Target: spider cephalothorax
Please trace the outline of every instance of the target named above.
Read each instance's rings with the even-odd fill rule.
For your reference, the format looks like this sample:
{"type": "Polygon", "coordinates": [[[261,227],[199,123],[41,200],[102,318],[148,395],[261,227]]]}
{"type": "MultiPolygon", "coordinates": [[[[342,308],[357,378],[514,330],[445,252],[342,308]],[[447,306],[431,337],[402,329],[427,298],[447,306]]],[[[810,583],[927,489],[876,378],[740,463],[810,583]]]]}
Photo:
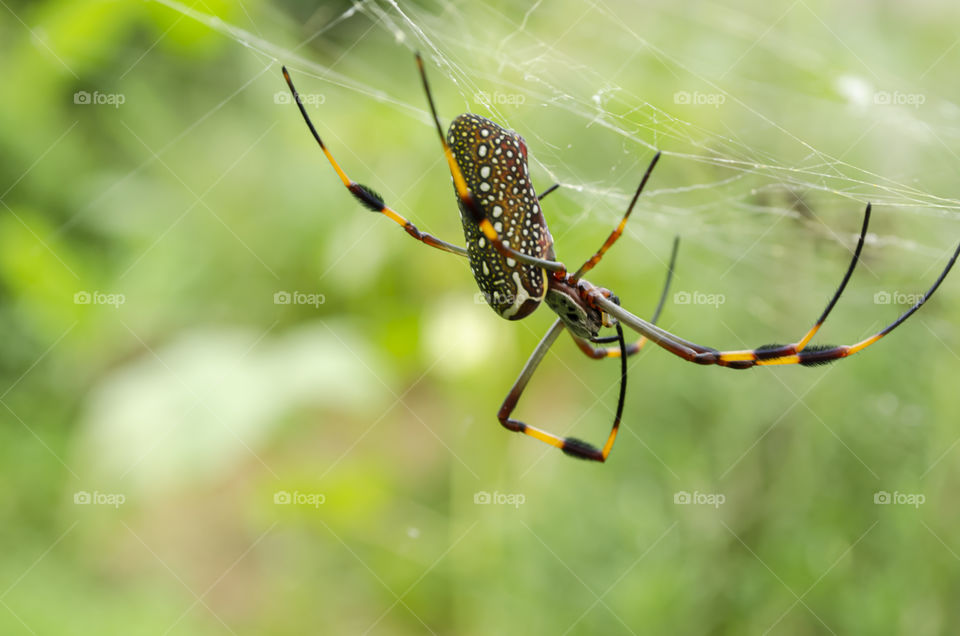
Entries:
{"type": "Polygon", "coordinates": [[[597,252],[572,274],[556,258],[540,202],[558,186],[554,185],[538,197],[530,181],[526,144],[520,136],[479,115],[465,114],[455,118],[445,139],[436,111],[420,55],[415,56],[431,113],[452,177],[467,245],[465,249],[423,232],[391,208],[371,189],[350,180],[334,159],[314,127],[284,67],[283,74],[308,127],[344,185],[366,207],[391,219],[417,240],[438,249],[468,258],[476,281],[488,303],[500,316],[512,320],[525,318],[544,301],[559,316],[530,357],[498,412],[499,422],[509,430],[524,433],[582,459],[605,461],[612,449],[617,433],[625,400],[627,356],[637,353],[648,340],[690,362],[738,369],[777,364],[819,365],[846,357],[869,347],[909,318],[933,294],[957,260],[960,244],[938,278],[916,304],[881,331],[853,345],[825,346],[809,344],[840,297],[859,259],[872,210],[868,203],[859,239],[844,278],[818,320],[801,339],[791,344],[765,346],[755,349],[723,351],[693,343],[655,325],[668,291],[677,250],[675,239],[661,299],[649,322],[622,308],[615,295],[584,280],[582,276],[598,264],[608,249],[618,240],[661,153],[655,153],[622,219],[597,252]],[[541,360],[565,327],[579,348],[592,359],[620,357],[621,380],[617,409],[611,431],[602,449],[572,437],[558,436],[510,417],[522,393],[541,360]],[[641,334],[639,340],[628,345],[624,340],[622,324],[641,334]],[[616,336],[599,337],[602,328],[614,327],[616,336]],[[614,342],[617,347],[597,348],[593,344],[614,342]]]}
{"type": "Polygon", "coordinates": [[[546,300],[547,305],[556,313],[567,329],[575,336],[592,341],[597,338],[602,327],[615,327],[616,319],[599,309],[591,301],[596,293],[619,304],[619,300],[606,289],[596,287],[584,280],[574,280],[572,276],[568,275],[561,278],[550,276],[546,300]]]}

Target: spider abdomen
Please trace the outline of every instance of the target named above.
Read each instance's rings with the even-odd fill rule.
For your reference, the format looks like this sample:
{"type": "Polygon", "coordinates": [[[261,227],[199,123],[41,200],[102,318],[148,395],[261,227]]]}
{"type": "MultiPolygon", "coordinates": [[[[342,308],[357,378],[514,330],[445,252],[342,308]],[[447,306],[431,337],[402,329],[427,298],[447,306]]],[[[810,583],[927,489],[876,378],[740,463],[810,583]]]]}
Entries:
{"type": "MultiPolygon", "coordinates": [[[[452,122],[446,138],[471,193],[506,245],[519,252],[539,258],[553,260],[552,240],[529,177],[526,147],[523,138],[487,119],[473,114],[462,114],[452,122]]],[[[481,292],[489,305],[502,317],[512,320],[523,318],[535,310],[543,299],[547,288],[545,271],[538,267],[524,264],[503,256],[484,236],[472,215],[466,210],[458,197],[470,265],[481,292]]]]}

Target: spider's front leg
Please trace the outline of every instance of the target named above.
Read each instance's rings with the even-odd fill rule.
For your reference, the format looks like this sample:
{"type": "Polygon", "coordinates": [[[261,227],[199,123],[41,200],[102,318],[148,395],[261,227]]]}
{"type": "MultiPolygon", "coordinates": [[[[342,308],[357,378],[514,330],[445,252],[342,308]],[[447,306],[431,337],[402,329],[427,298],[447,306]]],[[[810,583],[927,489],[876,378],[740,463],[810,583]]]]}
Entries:
{"type": "Polygon", "coordinates": [[[618,404],[612,429],[602,449],[577,438],[560,436],[526,424],[510,417],[530,379],[548,351],[564,328],[563,320],[557,319],[531,355],[503,403],[498,413],[499,422],[509,430],[526,434],[545,443],[560,449],[567,454],[581,459],[604,462],[610,454],[618,432],[625,400],[627,367],[626,362],[626,347],[621,326],[616,324],[618,340],[621,352],[621,377],[618,404]]]}
{"type": "Polygon", "coordinates": [[[355,198],[365,207],[370,210],[384,215],[402,227],[412,237],[425,244],[440,250],[462,256],[467,256],[467,250],[462,247],[452,244],[420,230],[411,222],[385,204],[381,196],[369,187],[351,180],[336,161],[322,140],[310,118],[291,79],[286,67],[283,67],[282,72],[294,99],[310,131],[344,185],[355,198]]]}

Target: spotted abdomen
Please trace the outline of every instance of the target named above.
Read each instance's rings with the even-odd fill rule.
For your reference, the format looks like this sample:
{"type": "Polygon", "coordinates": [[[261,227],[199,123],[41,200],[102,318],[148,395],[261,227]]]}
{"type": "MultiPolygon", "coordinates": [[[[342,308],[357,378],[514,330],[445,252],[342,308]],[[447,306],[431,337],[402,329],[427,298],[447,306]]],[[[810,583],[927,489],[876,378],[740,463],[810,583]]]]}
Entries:
{"type": "MultiPolygon", "coordinates": [[[[469,189],[505,245],[527,255],[553,260],[552,240],[529,177],[525,142],[520,136],[483,117],[463,113],[452,122],[447,136],[449,144],[469,189]]],[[[477,283],[488,304],[502,317],[513,320],[525,317],[538,307],[546,292],[546,273],[540,268],[520,263],[511,258],[504,258],[484,236],[458,198],[470,264],[477,283]]]]}

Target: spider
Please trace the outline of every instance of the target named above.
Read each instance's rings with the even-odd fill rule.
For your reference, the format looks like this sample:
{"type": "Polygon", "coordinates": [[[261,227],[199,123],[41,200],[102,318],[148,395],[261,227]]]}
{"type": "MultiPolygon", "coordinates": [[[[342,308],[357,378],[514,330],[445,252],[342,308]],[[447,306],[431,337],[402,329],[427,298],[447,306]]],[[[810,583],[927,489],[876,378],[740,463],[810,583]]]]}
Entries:
{"type": "Polygon", "coordinates": [[[530,182],[527,145],[521,136],[481,116],[467,113],[456,117],[444,137],[420,54],[414,55],[433,120],[451,174],[467,246],[461,247],[422,231],[388,206],[374,190],[350,179],[331,154],[308,115],[285,66],[282,73],[305,122],[343,184],[363,206],[396,222],[412,237],[431,247],[468,259],[479,288],[493,310],[507,320],[519,320],[531,314],[544,301],[558,316],[529,358],[498,411],[498,420],[507,430],[526,434],[577,458],[601,462],[607,460],[618,434],[626,395],[627,357],[638,353],[649,340],[682,359],[702,365],[718,365],[735,369],[784,364],[820,365],[855,354],[880,340],[916,312],[942,283],[960,254],[960,244],[939,276],[919,301],[881,331],[853,345],[809,345],[849,282],[863,247],[872,209],[868,202],[856,247],[841,283],[816,322],[800,340],[791,344],[767,345],[751,350],[723,351],[693,343],[655,325],[668,292],[679,242],[675,239],[661,299],[649,322],[621,307],[618,297],[609,290],[589,283],[583,276],[596,266],[620,236],[661,154],[654,154],[621,220],[596,253],[572,273],[555,256],[552,239],[539,202],[559,186],[555,185],[538,196],[530,182]],[[568,330],[580,350],[592,359],[620,357],[620,390],[612,428],[602,448],[573,437],[560,436],[510,417],[538,365],[564,329],[568,330]],[[622,324],[640,335],[638,340],[627,345],[622,324]],[[599,336],[602,328],[614,328],[616,335],[599,336]],[[594,347],[617,342],[615,347],[594,347]]]}

